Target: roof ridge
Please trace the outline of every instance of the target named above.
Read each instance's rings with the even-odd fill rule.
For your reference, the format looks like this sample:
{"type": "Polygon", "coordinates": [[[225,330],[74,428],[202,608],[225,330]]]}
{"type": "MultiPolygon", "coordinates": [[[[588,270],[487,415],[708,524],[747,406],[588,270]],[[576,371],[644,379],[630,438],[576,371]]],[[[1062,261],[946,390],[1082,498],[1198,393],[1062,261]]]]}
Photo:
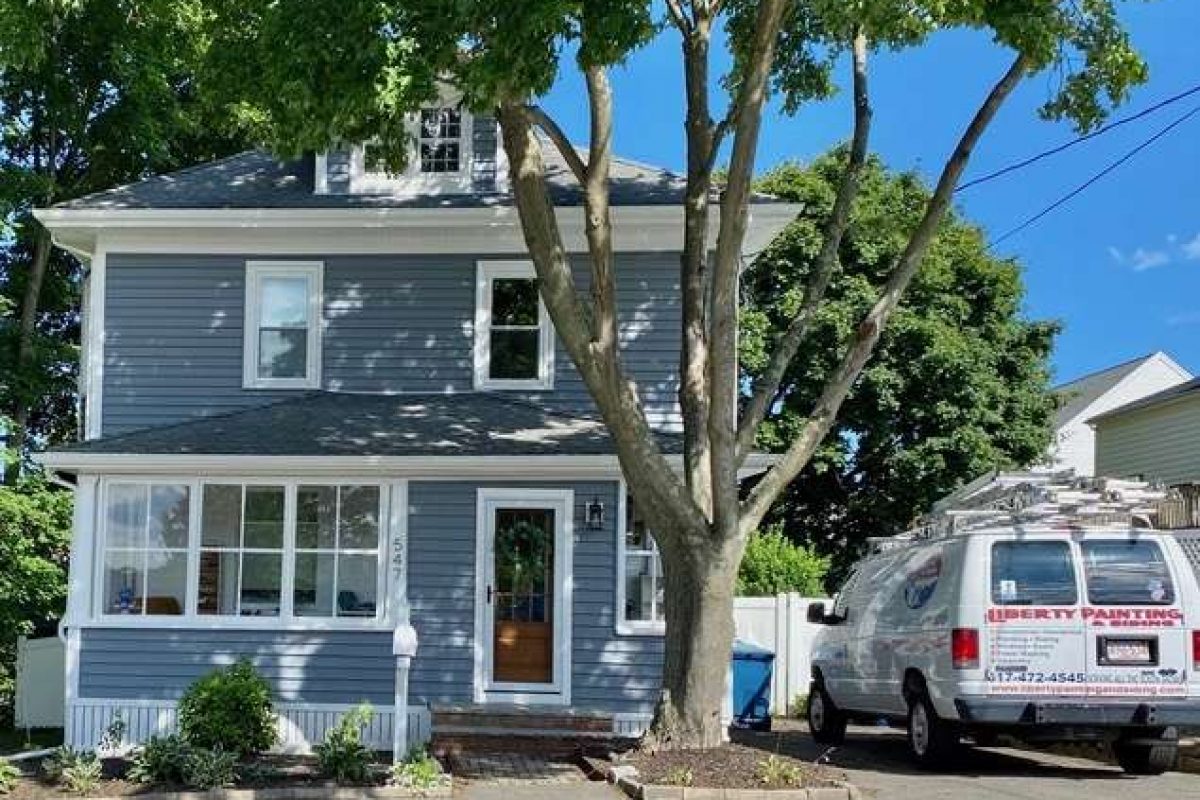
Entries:
{"type": "Polygon", "coordinates": [[[1061,391],[1066,389],[1072,385],[1112,372],[1128,367],[1136,363],[1147,361],[1162,351],[1157,350],[1152,352],[1117,363],[1104,368],[1092,371],[1079,376],[1069,381],[1064,382],[1055,387],[1053,391],[1061,391]]]}

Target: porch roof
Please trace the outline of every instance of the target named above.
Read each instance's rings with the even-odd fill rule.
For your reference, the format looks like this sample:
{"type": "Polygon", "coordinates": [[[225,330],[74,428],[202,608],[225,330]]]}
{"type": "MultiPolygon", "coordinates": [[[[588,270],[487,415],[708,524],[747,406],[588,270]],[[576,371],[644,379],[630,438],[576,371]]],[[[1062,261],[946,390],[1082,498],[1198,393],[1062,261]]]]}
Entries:
{"type": "MultiPolygon", "coordinates": [[[[370,456],[374,457],[469,456],[615,455],[615,447],[602,421],[596,416],[560,411],[517,398],[489,393],[388,395],[329,392],[309,392],[304,395],[268,405],[62,446],[51,451],[50,456],[89,455],[304,456],[370,456]]],[[[682,453],[682,436],[662,433],[658,439],[665,454],[682,453]]]]}

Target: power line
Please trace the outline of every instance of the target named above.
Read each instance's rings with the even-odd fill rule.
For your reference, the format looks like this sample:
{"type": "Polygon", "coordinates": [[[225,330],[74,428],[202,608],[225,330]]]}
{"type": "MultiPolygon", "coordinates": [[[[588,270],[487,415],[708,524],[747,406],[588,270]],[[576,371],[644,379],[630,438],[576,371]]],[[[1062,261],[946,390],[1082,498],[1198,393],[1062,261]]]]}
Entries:
{"type": "Polygon", "coordinates": [[[1078,186],[1038,212],[993,240],[989,247],[994,247],[1001,242],[1028,227],[1063,205],[1112,172],[1140,152],[1195,115],[1200,112],[1200,105],[1197,105],[1164,127],[1078,186]]]}
{"type": "Polygon", "coordinates": [[[1112,122],[1096,130],[1025,159],[961,184],[955,191],[959,192],[1029,166],[1050,156],[1054,155],[1109,132],[1123,125],[1135,121],[1194,94],[1200,91],[1200,83],[1189,89],[1167,98],[1139,112],[1112,122]]]}

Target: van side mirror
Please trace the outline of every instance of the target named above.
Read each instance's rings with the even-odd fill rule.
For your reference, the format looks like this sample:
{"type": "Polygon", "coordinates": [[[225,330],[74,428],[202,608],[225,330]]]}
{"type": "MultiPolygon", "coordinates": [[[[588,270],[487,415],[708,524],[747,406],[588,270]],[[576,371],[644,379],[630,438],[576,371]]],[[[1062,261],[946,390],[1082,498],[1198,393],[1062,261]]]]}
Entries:
{"type": "Polygon", "coordinates": [[[807,608],[807,621],[811,624],[823,625],[827,624],[831,621],[826,612],[826,608],[824,602],[811,602],[807,608]]]}

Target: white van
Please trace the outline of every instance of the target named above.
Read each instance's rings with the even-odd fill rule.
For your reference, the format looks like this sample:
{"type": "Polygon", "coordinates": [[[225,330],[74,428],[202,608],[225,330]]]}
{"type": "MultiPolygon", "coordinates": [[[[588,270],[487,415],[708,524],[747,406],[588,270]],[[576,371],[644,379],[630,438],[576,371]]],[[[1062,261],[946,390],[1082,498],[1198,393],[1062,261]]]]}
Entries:
{"type": "Polygon", "coordinates": [[[998,475],[974,483],[939,504],[927,527],[877,544],[876,551],[857,564],[829,610],[819,603],[809,608],[809,619],[824,625],[815,642],[807,718],[813,737],[821,743],[841,743],[848,721],[889,721],[907,726],[910,752],[921,765],[943,768],[954,762],[946,757],[966,738],[985,746],[1002,733],[1030,742],[1077,740],[1110,741],[1120,765],[1129,773],[1156,774],[1172,768],[1177,758],[1178,726],[1200,725],[1200,589],[1195,571],[1173,534],[1133,526],[1157,495],[1141,483],[1076,480],[1065,476],[998,475]]]}

